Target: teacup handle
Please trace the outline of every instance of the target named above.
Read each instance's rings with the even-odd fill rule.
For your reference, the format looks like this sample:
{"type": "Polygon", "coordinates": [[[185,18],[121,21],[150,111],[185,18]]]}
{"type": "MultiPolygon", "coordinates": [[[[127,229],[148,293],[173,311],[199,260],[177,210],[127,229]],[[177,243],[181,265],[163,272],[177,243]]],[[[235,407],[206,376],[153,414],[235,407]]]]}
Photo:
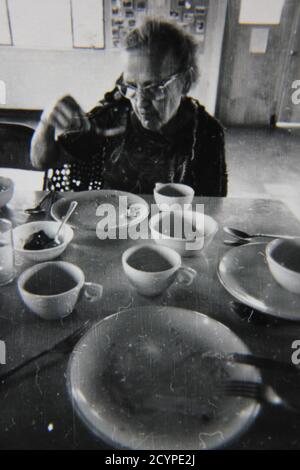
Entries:
{"type": "Polygon", "coordinates": [[[195,278],[197,274],[197,271],[196,271],[192,268],[186,266],[182,266],[178,269],[177,274],[177,281],[181,284],[188,286],[191,285],[195,278]]]}
{"type": "Polygon", "coordinates": [[[102,298],[103,294],[103,286],[99,284],[90,282],[85,282],[83,289],[83,293],[85,298],[90,302],[93,302],[102,298]]]}

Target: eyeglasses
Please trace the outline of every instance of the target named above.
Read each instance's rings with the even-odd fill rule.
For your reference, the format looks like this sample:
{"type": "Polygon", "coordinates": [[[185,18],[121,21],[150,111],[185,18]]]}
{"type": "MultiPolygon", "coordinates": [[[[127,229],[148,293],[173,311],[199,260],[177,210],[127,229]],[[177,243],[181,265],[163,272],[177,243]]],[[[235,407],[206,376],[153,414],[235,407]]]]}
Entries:
{"type": "Polygon", "coordinates": [[[121,95],[128,99],[131,99],[135,97],[139,89],[142,93],[150,99],[159,101],[165,98],[167,94],[167,89],[169,85],[173,82],[181,75],[186,72],[181,72],[174,74],[157,84],[153,85],[148,85],[144,87],[137,87],[136,85],[124,83],[122,79],[119,79],[116,84],[118,88],[121,95]]]}

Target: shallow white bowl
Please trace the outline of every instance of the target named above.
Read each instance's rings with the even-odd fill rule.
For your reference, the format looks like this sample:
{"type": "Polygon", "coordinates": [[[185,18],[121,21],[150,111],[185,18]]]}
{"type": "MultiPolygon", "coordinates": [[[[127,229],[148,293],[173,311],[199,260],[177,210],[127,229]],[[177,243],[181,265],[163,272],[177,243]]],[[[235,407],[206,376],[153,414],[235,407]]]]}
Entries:
{"type": "MultiPolygon", "coordinates": [[[[150,219],[149,224],[152,238],[154,239],[156,243],[166,246],[175,250],[182,256],[196,256],[200,254],[202,250],[206,248],[211,242],[218,229],[218,224],[213,218],[209,216],[196,211],[173,211],[172,213],[168,212],[163,212],[156,214],[150,219]],[[185,236],[173,236],[166,218],[174,216],[177,220],[181,221],[182,217],[187,221],[187,225],[193,225],[196,229],[196,235],[194,239],[183,238],[185,236]],[[162,224],[162,231],[160,231],[159,224],[162,224]]],[[[179,228],[180,230],[181,223],[179,223],[179,228]]]]}
{"type": "Polygon", "coordinates": [[[0,176],[0,208],[8,204],[8,203],[11,199],[13,195],[14,189],[14,185],[13,181],[9,178],[6,178],[2,176],[0,176]]]}
{"type": "Polygon", "coordinates": [[[53,221],[35,221],[37,222],[32,222],[21,225],[13,229],[14,246],[16,254],[22,257],[23,259],[36,262],[41,262],[54,259],[61,255],[73,238],[74,233],[71,227],[67,225],[65,225],[59,236],[63,243],[55,247],[41,250],[26,250],[23,248],[25,243],[29,236],[38,231],[42,230],[50,237],[54,237],[61,223],[53,221]]]}
{"type": "Polygon", "coordinates": [[[275,239],[266,246],[266,258],[271,273],[276,281],[284,288],[293,293],[300,295],[300,239],[292,240],[275,239]]]}
{"type": "Polygon", "coordinates": [[[155,187],[153,192],[155,201],[161,211],[165,211],[174,210],[179,207],[183,207],[192,203],[194,196],[194,190],[190,186],[179,183],[156,183],[155,187]],[[174,195],[166,195],[161,193],[165,188],[170,190],[174,190],[174,195]],[[175,191],[182,194],[181,196],[175,195],[175,191]]]}

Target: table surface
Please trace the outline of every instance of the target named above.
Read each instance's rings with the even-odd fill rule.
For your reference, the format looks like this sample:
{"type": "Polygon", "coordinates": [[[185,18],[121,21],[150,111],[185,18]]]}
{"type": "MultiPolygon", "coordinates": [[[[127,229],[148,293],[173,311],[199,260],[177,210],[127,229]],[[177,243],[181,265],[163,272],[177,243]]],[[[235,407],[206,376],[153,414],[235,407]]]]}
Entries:
{"type": "MultiPolygon", "coordinates": [[[[92,233],[75,231],[74,241],[60,258],[80,265],[86,276],[86,280],[101,283],[104,287],[104,295],[99,303],[81,302],[70,316],[62,321],[48,322],[38,318],[24,307],[17,292],[16,280],[9,285],[0,288],[0,338],[6,342],[8,364],[0,366],[2,373],[47,348],[69,334],[86,320],[98,321],[107,316],[123,309],[145,305],[166,305],[186,308],[204,313],[222,322],[239,335],[254,353],[277,358],[290,362],[292,353],[291,345],[294,340],[300,339],[300,323],[288,322],[276,325],[263,325],[240,317],[232,309],[232,298],[221,285],[217,277],[216,269],[219,261],[228,248],[223,244],[224,234],[221,229],[224,225],[238,227],[250,232],[261,231],[292,235],[300,232],[300,225],[283,203],[273,200],[226,198],[195,198],[195,203],[204,204],[205,213],[214,217],[220,225],[220,229],[211,245],[207,249],[204,255],[194,258],[184,258],[184,264],[197,270],[198,274],[192,286],[169,290],[167,296],[151,299],[140,296],[130,287],[121,267],[121,253],[136,242],[129,240],[100,240],[92,233]]],[[[0,385],[0,448],[7,449],[21,448],[60,449],[110,449],[106,444],[96,439],[75,414],[66,387],[66,371],[68,356],[53,356],[36,362],[0,385]]],[[[285,410],[263,407],[254,424],[241,438],[230,445],[234,449],[300,449],[300,417],[285,410]]],[[[0,211],[0,216],[11,219],[14,226],[33,220],[46,219],[48,215],[29,217],[23,212],[25,208],[33,206],[40,198],[42,193],[29,192],[25,194],[15,194],[9,205],[0,211]]],[[[263,374],[266,380],[286,380],[269,372],[263,374]]],[[[27,266],[17,265],[17,275],[27,266]]],[[[153,199],[147,195],[146,200],[151,203],[153,199]]]]}

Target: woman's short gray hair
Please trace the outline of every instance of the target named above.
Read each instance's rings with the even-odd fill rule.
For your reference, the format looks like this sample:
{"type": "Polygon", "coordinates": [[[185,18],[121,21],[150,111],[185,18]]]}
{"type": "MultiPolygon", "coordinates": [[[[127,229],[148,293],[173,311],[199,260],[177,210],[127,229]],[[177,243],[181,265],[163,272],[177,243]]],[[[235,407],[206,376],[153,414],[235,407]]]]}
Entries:
{"type": "Polygon", "coordinates": [[[167,53],[171,52],[178,62],[178,70],[175,72],[181,72],[190,71],[190,85],[192,86],[197,80],[199,76],[199,71],[197,61],[197,50],[198,46],[196,41],[192,35],[186,32],[174,23],[158,18],[146,18],[141,25],[133,30],[125,37],[124,46],[127,51],[138,49],[145,47],[150,48],[153,53],[158,55],[158,57],[164,57],[167,53]]]}

